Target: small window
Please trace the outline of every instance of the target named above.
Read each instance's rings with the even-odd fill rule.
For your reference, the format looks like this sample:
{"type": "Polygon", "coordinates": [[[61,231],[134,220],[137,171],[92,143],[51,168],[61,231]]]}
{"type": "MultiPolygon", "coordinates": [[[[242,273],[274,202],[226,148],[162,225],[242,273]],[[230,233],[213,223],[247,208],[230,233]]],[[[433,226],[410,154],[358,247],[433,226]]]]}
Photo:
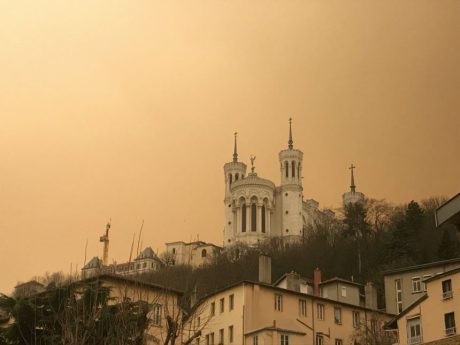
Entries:
{"type": "Polygon", "coordinates": [[[215,302],[212,302],[210,306],[210,312],[211,316],[214,316],[215,314],[215,302]]]}
{"type": "Polygon", "coordinates": [[[220,329],[219,332],[219,344],[223,344],[224,342],[224,329],[220,329]]]}
{"type": "Polygon", "coordinates": [[[289,176],[289,164],[286,160],[285,162],[285,177],[288,178],[289,176]]]}
{"type": "Polygon", "coordinates": [[[153,324],[157,326],[160,326],[161,324],[161,316],[162,308],[160,304],[154,304],[153,307],[153,324]]]}
{"type": "Polygon", "coordinates": [[[145,261],[143,264],[143,268],[146,268],[147,267],[147,263],[145,261]]]}
{"type": "Polygon", "coordinates": [[[324,320],[325,308],[326,307],[322,304],[317,304],[317,318],[320,320],[324,320]]]}
{"type": "Polygon", "coordinates": [[[412,292],[415,293],[422,292],[422,287],[421,278],[419,277],[416,277],[412,278],[412,292]]]}
{"type": "Polygon", "coordinates": [[[451,279],[447,279],[449,280],[442,281],[442,288],[443,298],[444,300],[449,299],[453,297],[452,286],[452,284],[451,279]]]}
{"type": "Polygon", "coordinates": [[[210,334],[210,345],[214,345],[214,332],[213,332],[211,333],[210,334]]]}
{"type": "Polygon", "coordinates": [[[252,338],[252,345],[258,345],[258,335],[254,335],[252,338]]]}
{"type": "Polygon", "coordinates": [[[341,308],[335,307],[334,310],[334,320],[336,324],[342,324],[342,317],[341,308]]]}
{"type": "Polygon", "coordinates": [[[455,312],[451,312],[444,315],[445,327],[445,335],[447,336],[451,336],[456,334],[455,316],[455,312]]]}
{"type": "Polygon", "coordinates": [[[172,248],[172,253],[175,254],[176,252],[176,248],[172,248]]]}
{"type": "Polygon", "coordinates": [[[289,335],[285,334],[281,334],[280,338],[281,342],[280,340],[280,345],[289,345],[289,335]]]}
{"type": "Polygon", "coordinates": [[[324,339],[322,335],[317,334],[316,337],[316,344],[314,345],[324,345],[324,339]]]}
{"type": "Polygon", "coordinates": [[[275,310],[278,311],[282,311],[282,295],[278,294],[275,294],[275,310]]]}
{"type": "Polygon", "coordinates": [[[300,299],[299,300],[299,316],[301,316],[305,317],[306,315],[306,300],[300,299]]]}
{"type": "Polygon", "coordinates": [[[202,258],[203,257],[206,257],[207,256],[207,252],[206,249],[203,249],[201,253],[202,258]]]}
{"type": "Polygon", "coordinates": [[[292,177],[295,177],[296,165],[295,161],[292,161],[291,165],[293,166],[291,168],[292,172],[292,177]]]}
{"type": "Polygon", "coordinates": [[[229,184],[231,185],[233,182],[232,178],[232,174],[229,174],[229,184]]]}
{"type": "Polygon", "coordinates": [[[231,294],[229,297],[229,309],[230,311],[234,309],[234,294],[231,294]]]}
{"type": "Polygon", "coordinates": [[[335,339],[335,345],[343,345],[343,340],[341,339],[335,339]]]}
{"type": "Polygon", "coordinates": [[[232,324],[231,327],[230,325],[228,329],[229,339],[229,343],[233,343],[234,335],[233,336],[234,328],[232,324]]]}
{"type": "Polygon", "coordinates": [[[225,302],[224,298],[221,298],[220,301],[220,313],[223,313],[224,311],[224,303],[225,305],[224,301],[225,302]]]}
{"type": "Polygon", "coordinates": [[[344,286],[342,286],[341,289],[341,296],[343,297],[347,297],[347,288],[344,286]]]}
{"type": "Polygon", "coordinates": [[[355,328],[359,328],[360,326],[360,313],[355,311],[353,313],[353,327],[355,328]]]}
{"type": "Polygon", "coordinates": [[[235,176],[235,181],[238,181],[239,177],[239,176],[238,172],[235,176]]]}

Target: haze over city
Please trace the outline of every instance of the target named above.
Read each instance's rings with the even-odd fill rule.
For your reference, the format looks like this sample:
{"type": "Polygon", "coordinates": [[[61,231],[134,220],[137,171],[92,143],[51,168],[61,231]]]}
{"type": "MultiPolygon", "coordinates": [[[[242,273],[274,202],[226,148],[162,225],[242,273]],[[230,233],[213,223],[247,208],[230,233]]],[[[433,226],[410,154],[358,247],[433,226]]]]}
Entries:
{"type": "Polygon", "coordinates": [[[127,261],[134,232],[138,233],[144,219],[142,244],[163,252],[165,242],[196,239],[222,244],[224,183],[223,164],[232,160],[234,131],[238,132],[239,157],[249,165],[249,156],[254,154],[257,175],[279,182],[278,152],[288,146],[288,119],[292,116],[294,146],[303,151],[303,196],[319,201],[321,207],[338,208],[350,184],[349,165],[354,163],[357,189],[370,197],[401,203],[442,195],[449,197],[459,192],[460,167],[458,149],[460,142],[460,1],[353,1],[236,1],[160,2],[144,1],[78,2],[42,1],[29,3],[7,2],[0,3],[0,35],[2,43],[0,58],[0,230],[1,292],[10,292],[18,281],[25,281],[44,272],[65,271],[82,267],[86,240],[88,258],[103,253],[99,238],[111,218],[110,261],[127,261]]]}

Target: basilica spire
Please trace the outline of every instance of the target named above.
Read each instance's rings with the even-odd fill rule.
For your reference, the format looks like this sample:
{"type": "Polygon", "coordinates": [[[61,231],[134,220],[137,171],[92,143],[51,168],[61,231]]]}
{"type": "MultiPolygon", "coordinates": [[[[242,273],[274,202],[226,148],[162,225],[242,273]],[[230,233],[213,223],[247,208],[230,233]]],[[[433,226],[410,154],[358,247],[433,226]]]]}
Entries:
{"type": "Polygon", "coordinates": [[[293,149],[292,131],[292,118],[289,118],[289,136],[288,147],[289,149],[293,149]]]}
{"type": "Polygon", "coordinates": [[[233,162],[237,162],[238,161],[237,144],[237,132],[235,132],[234,135],[234,149],[233,158],[233,162]]]}
{"type": "Polygon", "coordinates": [[[356,188],[354,180],[354,169],[356,168],[352,163],[351,166],[349,168],[351,171],[351,180],[350,191],[353,193],[355,193],[356,188]]]}

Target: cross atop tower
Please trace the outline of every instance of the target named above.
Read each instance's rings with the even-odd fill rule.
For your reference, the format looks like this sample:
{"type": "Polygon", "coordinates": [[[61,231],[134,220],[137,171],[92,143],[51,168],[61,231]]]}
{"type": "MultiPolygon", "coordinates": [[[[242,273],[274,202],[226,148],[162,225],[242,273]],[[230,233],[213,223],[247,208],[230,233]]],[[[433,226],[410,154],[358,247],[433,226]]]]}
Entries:
{"type": "Polygon", "coordinates": [[[354,169],[357,167],[352,164],[351,165],[349,168],[351,171],[351,182],[350,189],[352,193],[354,193],[356,189],[355,183],[354,180],[354,169]]]}
{"type": "Polygon", "coordinates": [[[292,118],[289,118],[289,136],[288,147],[289,149],[293,149],[293,145],[292,132],[292,118]]]}
{"type": "Polygon", "coordinates": [[[235,130],[234,137],[234,149],[233,158],[233,162],[237,162],[238,161],[237,144],[237,134],[238,134],[235,130]]]}

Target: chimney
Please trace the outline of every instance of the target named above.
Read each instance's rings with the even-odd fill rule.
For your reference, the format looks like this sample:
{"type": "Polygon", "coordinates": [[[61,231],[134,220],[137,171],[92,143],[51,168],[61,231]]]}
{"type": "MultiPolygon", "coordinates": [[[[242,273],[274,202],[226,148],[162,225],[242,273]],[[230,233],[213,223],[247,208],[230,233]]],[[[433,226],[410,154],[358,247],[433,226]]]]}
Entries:
{"type": "Polygon", "coordinates": [[[365,286],[365,307],[370,309],[377,310],[378,307],[377,302],[377,290],[373,283],[371,282],[367,282],[365,286]]]}
{"type": "Polygon", "coordinates": [[[315,296],[319,296],[320,294],[319,284],[320,284],[322,279],[321,276],[321,271],[318,267],[314,270],[313,277],[313,284],[314,294],[315,296]]]}
{"type": "Polygon", "coordinates": [[[259,258],[259,282],[267,284],[271,284],[271,257],[260,253],[259,258]]]}

